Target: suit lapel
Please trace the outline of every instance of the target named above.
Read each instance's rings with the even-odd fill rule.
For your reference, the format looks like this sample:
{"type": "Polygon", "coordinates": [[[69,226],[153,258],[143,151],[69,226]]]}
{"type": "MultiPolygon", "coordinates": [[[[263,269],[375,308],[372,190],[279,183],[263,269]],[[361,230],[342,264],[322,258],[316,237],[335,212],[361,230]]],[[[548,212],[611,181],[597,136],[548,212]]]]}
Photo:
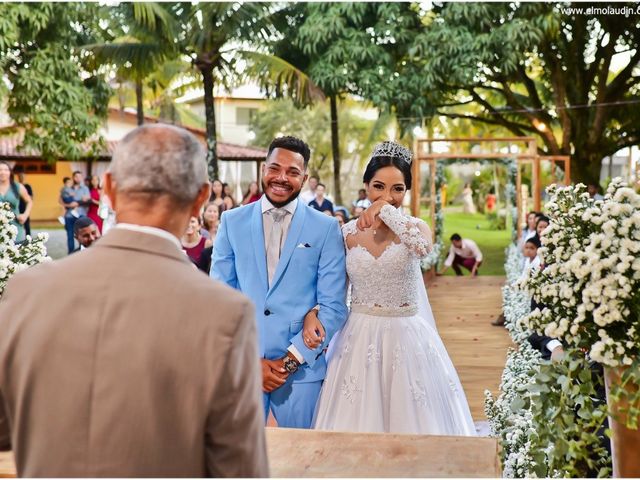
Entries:
{"type": "Polygon", "coordinates": [[[270,290],[271,291],[278,283],[285,270],[296,247],[302,230],[306,214],[306,209],[302,202],[298,201],[297,207],[295,211],[287,234],[287,238],[283,249],[275,272],[270,290]]]}
{"type": "Polygon", "coordinates": [[[254,207],[252,216],[251,227],[252,240],[257,268],[257,270],[263,284],[268,289],[268,283],[266,259],[266,255],[264,243],[265,242],[264,235],[263,220],[261,202],[259,201],[253,203],[254,207]]]}

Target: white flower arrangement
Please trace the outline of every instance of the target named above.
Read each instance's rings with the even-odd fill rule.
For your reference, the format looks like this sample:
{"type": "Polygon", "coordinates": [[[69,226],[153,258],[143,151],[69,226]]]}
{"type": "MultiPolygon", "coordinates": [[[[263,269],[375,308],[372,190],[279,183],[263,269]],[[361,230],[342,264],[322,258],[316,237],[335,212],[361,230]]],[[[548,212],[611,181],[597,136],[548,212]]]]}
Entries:
{"type": "Polygon", "coordinates": [[[34,238],[28,236],[24,242],[18,245],[14,244],[17,236],[17,228],[10,223],[15,217],[8,203],[0,203],[0,297],[1,297],[7,282],[11,276],[18,272],[36,264],[51,260],[47,255],[45,244],[48,238],[47,233],[40,233],[34,238]]]}
{"type": "Polygon", "coordinates": [[[434,267],[437,268],[440,260],[440,256],[443,249],[443,245],[441,241],[434,243],[432,251],[425,257],[421,261],[421,267],[423,271],[427,271],[434,267]]]}
{"type": "Polygon", "coordinates": [[[562,188],[552,185],[548,190],[551,200],[546,206],[551,222],[543,233],[540,253],[547,268],[519,283],[519,288],[545,305],[546,309],[534,311],[523,319],[525,327],[562,340],[569,346],[586,349],[593,360],[612,367],[631,364],[640,353],[640,228],[640,196],[619,179],[613,179],[603,200],[593,201],[586,192],[584,185],[562,188]]]}
{"type": "Polygon", "coordinates": [[[523,326],[521,319],[530,311],[530,300],[528,296],[514,287],[522,271],[523,255],[515,245],[511,245],[507,248],[505,267],[507,282],[503,289],[503,311],[506,326],[518,348],[509,350],[499,389],[500,393],[495,400],[489,391],[485,391],[485,412],[489,421],[491,434],[500,439],[503,462],[503,476],[507,478],[535,477],[536,460],[531,449],[531,437],[535,430],[534,421],[530,408],[525,408],[528,398],[528,387],[534,382],[534,378],[538,371],[541,358],[540,354],[530,346],[527,340],[530,332],[523,326]]]}

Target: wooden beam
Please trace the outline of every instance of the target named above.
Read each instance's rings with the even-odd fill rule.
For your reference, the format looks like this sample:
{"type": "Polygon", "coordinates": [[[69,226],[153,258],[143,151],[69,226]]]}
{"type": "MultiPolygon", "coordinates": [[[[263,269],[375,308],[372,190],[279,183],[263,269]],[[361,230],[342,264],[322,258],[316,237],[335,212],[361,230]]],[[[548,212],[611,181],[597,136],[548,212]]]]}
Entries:
{"type": "Polygon", "coordinates": [[[521,220],[522,216],[522,184],[521,171],[522,163],[517,165],[516,190],[516,202],[517,212],[516,219],[514,219],[517,223],[517,239],[521,238],[522,228],[522,224],[521,220]]]}
{"type": "Polygon", "coordinates": [[[401,477],[501,477],[497,440],[489,437],[464,437],[363,433],[329,432],[315,430],[267,428],[267,448],[272,477],[289,478],[314,477],[323,478],[350,477],[401,477]]]}
{"type": "Polygon", "coordinates": [[[13,453],[9,451],[10,452],[0,452],[0,478],[15,478],[17,475],[14,462],[13,453]]]}
{"type": "MultiPolygon", "coordinates": [[[[316,430],[292,429],[266,427],[267,445],[271,476],[280,478],[303,477],[445,477],[476,477],[493,478],[501,476],[497,440],[489,437],[464,437],[363,433],[327,432],[316,430]]],[[[12,478],[17,475],[11,452],[0,452],[0,478],[12,478]]]]}
{"type": "Polygon", "coordinates": [[[451,138],[432,138],[422,139],[418,140],[418,143],[428,143],[451,142],[471,142],[475,143],[496,142],[525,142],[536,141],[535,137],[521,136],[523,137],[504,137],[490,138],[457,137],[451,138]]]}
{"type": "Polygon", "coordinates": [[[430,207],[431,229],[435,235],[436,219],[435,221],[436,207],[436,176],[437,160],[430,160],[430,177],[431,181],[430,186],[431,197],[430,202],[430,207]]]}
{"type": "Polygon", "coordinates": [[[411,167],[412,169],[412,179],[413,187],[411,191],[411,212],[412,216],[418,218],[420,213],[421,176],[420,165],[420,161],[418,157],[418,143],[414,143],[414,150],[416,153],[416,157],[412,163],[411,167]]]}
{"type": "Polygon", "coordinates": [[[528,153],[520,154],[488,153],[474,154],[460,153],[434,153],[430,154],[423,154],[417,157],[418,160],[443,159],[495,159],[512,158],[517,160],[520,159],[533,159],[537,157],[537,154],[530,154],[528,153]]]}

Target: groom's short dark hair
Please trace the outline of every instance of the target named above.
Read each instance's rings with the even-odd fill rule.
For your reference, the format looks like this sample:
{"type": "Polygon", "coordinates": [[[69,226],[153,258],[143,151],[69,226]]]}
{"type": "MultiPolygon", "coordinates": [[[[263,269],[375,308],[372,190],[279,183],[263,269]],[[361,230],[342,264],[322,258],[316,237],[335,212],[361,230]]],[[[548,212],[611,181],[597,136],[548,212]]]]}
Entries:
{"type": "Polygon", "coordinates": [[[457,241],[462,240],[461,236],[459,234],[455,233],[450,237],[451,242],[452,241],[457,241]]]}
{"type": "Polygon", "coordinates": [[[267,159],[275,148],[281,148],[300,154],[304,160],[304,167],[307,167],[310,157],[310,147],[302,140],[292,136],[281,136],[283,137],[276,138],[272,141],[269,147],[267,157],[267,159]]]}

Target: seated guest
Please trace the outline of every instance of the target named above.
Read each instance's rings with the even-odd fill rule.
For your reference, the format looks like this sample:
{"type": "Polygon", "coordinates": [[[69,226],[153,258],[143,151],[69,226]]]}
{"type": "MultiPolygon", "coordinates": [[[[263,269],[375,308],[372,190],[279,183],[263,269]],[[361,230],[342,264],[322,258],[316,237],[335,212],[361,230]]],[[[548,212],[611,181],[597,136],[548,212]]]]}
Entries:
{"type": "Polygon", "coordinates": [[[357,207],[354,209],[353,218],[353,219],[357,219],[363,213],[365,209],[362,207],[357,207]]]}
{"type": "Polygon", "coordinates": [[[0,302],[0,450],[13,449],[19,477],[268,477],[262,398],[262,375],[255,355],[259,348],[252,302],[240,293],[199,273],[181,251],[180,240],[192,217],[197,215],[210,193],[204,148],[191,133],[171,125],[151,124],[134,129],[116,146],[104,187],[120,222],[87,252],[29,268],[12,276],[0,302]]]}
{"type": "Polygon", "coordinates": [[[543,236],[543,231],[546,229],[550,222],[550,219],[546,216],[542,214],[537,215],[536,226],[536,235],[541,239],[543,236]]]}
{"type": "Polygon", "coordinates": [[[450,237],[452,243],[449,252],[447,259],[445,260],[443,269],[438,274],[443,275],[449,267],[453,267],[454,271],[456,272],[456,276],[463,276],[461,266],[470,271],[472,276],[477,276],[478,270],[482,263],[483,257],[481,252],[476,243],[470,239],[463,239],[457,232],[450,237]]]}
{"type": "Polygon", "coordinates": [[[201,234],[206,238],[206,247],[213,245],[220,222],[221,211],[222,211],[221,207],[210,201],[205,207],[202,216],[202,226],[200,230],[201,234]]]}
{"type": "Polygon", "coordinates": [[[521,279],[527,278],[529,276],[530,272],[536,269],[540,270],[541,264],[541,260],[537,253],[541,245],[539,237],[537,235],[533,237],[526,240],[523,248],[524,258],[525,256],[524,268],[521,274],[521,279]]]}
{"type": "Polygon", "coordinates": [[[206,239],[200,232],[201,229],[200,216],[193,216],[190,220],[187,228],[181,240],[182,248],[192,261],[198,261],[206,243],[206,239]]]}
{"type": "Polygon", "coordinates": [[[252,181],[249,185],[248,189],[244,196],[242,201],[242,205],[246,205],[258,201],[261,197],[261,193],[259,185],[257,181],[252,181]]]}
{"type": "Polygon", "coordinates": [[[325,197],[325,185],[322,183],[318,183],[315,193],[315,197],[308,205],[321,212],[329,211],[332,216],[334,209],[332,202],[325,197]]]}
{"type": "Polygon", "coordinates": [[[526,227],[522,230],[521,235],[518,241],[518,247],[520,250],[524,246],[524,242],[529,238],[530,238],[536,234],[536,224],[537,220],[538,212],[532,211],[527,214],[527,223],[526,227]]]}
{"type": "Polygon", "coordinates": [[[90,217],[84,216],[86,217],[81,217],[75,221],[73,228],[74,234],[74,238],[79,242],[80,246],[78,249],[74,250],[74,252],[80,251],[90,247],[95,241],[101,238],[101,235],[97,225],[90,217]]]}
{"type": "Polygon", "coordinates": [[[367,198],[367,194],[365,189],[360,189],[358,192],[358,198],[353,202],[351,212],[354,216],[357,208],[362,208],[363,210],[367,208],[371,205],[371,201],[367,198]]]}

